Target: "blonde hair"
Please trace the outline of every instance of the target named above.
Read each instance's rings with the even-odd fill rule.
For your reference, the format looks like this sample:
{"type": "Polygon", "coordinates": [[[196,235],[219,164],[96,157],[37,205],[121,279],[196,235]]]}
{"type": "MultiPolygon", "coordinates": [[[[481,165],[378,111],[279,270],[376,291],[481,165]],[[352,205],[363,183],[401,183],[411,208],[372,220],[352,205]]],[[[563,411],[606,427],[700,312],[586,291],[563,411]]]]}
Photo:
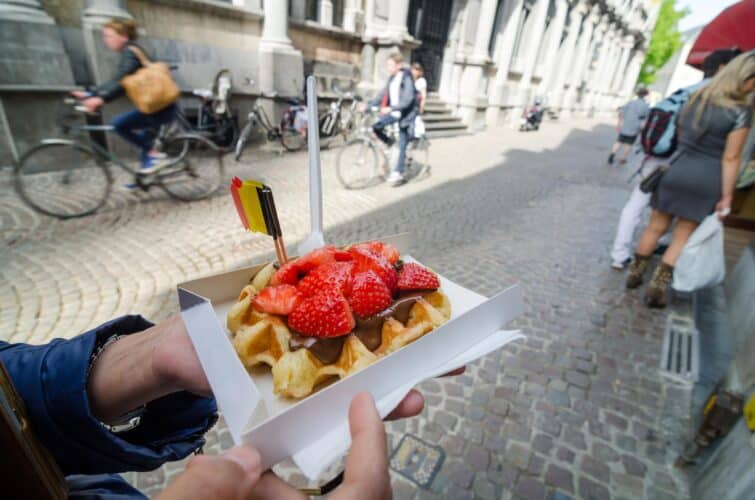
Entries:
{"type": "Polygon", "coordinates": [[[685,113],[691,110],[694,104],[698,104],[695,114],[695,123],[699,124],[706,109],[710,104],[728,108],[752,106],[752,96],[750,92],[743,91],[742,86],[748,80],[755,77],[755,50],[742,54],[733,59],[720,70],[706,86],[692,94],[686,107],[685,113]]]}
{"type": "Polygon", "coordinates": [[[120,35],[126,37],[132,41],[137,39],[137,25],[133,20],[123,19],[116,19],[114,18],[103,25],[103,28],[107,28],[111,29],[120,35]]]}

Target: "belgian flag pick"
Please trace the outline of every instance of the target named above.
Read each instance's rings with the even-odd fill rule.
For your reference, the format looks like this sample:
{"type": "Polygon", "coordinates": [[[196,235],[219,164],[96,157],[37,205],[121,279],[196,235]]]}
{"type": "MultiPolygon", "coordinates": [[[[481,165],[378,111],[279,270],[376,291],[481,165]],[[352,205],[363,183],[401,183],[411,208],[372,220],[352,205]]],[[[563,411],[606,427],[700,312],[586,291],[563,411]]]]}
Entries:
{"type": "Polygon", "coordinates": [[[280,265],[284,265],[288,260],[281,230],[273,197],[272,190],[267,186],[260,182],[252,180],[244,180],[234,177],[231,182],[230,191],[240,220],[244,228],[254,232],[268,234],[273,238],[278,259],[280,265]]]}

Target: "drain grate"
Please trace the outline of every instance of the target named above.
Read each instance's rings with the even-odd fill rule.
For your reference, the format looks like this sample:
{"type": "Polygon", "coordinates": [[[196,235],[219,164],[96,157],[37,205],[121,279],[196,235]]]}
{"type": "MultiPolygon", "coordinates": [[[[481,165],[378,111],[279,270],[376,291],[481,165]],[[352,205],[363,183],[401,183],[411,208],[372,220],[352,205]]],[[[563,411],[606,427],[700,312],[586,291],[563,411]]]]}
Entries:
{"type": "Polygon", "coordinates": [[[660,369],[661,374],[674,380],[688,383],[697,381],[699,373],[699,337],[694,322],[691,318],[677,315],[672,313],[667,319],[660,369]]]}
{"type": "Polygon", "coordinates": [[[410,434],[405,434],[393,453],[390,460],[390,467],[397,472],[424,489],[428,488],[442,466],[445,456],[444,450],[439,446],[430,444],[417,437],[410,434]]]}

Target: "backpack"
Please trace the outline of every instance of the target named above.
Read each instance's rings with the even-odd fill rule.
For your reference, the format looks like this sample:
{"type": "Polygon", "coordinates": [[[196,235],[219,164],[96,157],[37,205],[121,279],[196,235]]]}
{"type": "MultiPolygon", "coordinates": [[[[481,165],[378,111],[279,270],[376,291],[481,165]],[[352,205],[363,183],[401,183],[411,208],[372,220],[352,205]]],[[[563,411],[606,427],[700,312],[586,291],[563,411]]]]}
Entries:
{"type": "Polygon", "coordinates": [[[708,82],[704,81],[691,86],[679,89],[661,101],[649,111],[647,119],[640,133],[640,140],[645,154],[663,158],[671,156],[675,150],[677,145],[676,131],[677,127],[677,120],[679,112],[692,94],[708,82]]]}

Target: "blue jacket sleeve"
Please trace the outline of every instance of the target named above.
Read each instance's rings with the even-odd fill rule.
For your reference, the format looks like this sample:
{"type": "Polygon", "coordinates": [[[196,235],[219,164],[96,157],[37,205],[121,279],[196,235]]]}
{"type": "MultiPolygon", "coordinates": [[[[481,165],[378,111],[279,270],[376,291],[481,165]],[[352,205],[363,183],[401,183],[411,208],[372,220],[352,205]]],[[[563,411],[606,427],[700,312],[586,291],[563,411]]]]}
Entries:
{"type": "Polygon", "coordinates": [[[45,345],[34,345],[0,343],[0,360],[4,363],[19,394],[24,401],[35,434],[51,453],[65,474],[92,474],[150,470],[158,467],[167,461],[179,460],[204,445],[203,435],[217,421],[217,409],[214,399],[195,396],[184,392],[173,394],[148,403],[139,426],[130,432],[117,435],[110,432],[92,415],[86,390],[89,361],[97,340],[103,341],[115,334],[132,334],[150,327],[151,323],[138,316],[123,316],[69,340],[56,339],[45,345]]]}

